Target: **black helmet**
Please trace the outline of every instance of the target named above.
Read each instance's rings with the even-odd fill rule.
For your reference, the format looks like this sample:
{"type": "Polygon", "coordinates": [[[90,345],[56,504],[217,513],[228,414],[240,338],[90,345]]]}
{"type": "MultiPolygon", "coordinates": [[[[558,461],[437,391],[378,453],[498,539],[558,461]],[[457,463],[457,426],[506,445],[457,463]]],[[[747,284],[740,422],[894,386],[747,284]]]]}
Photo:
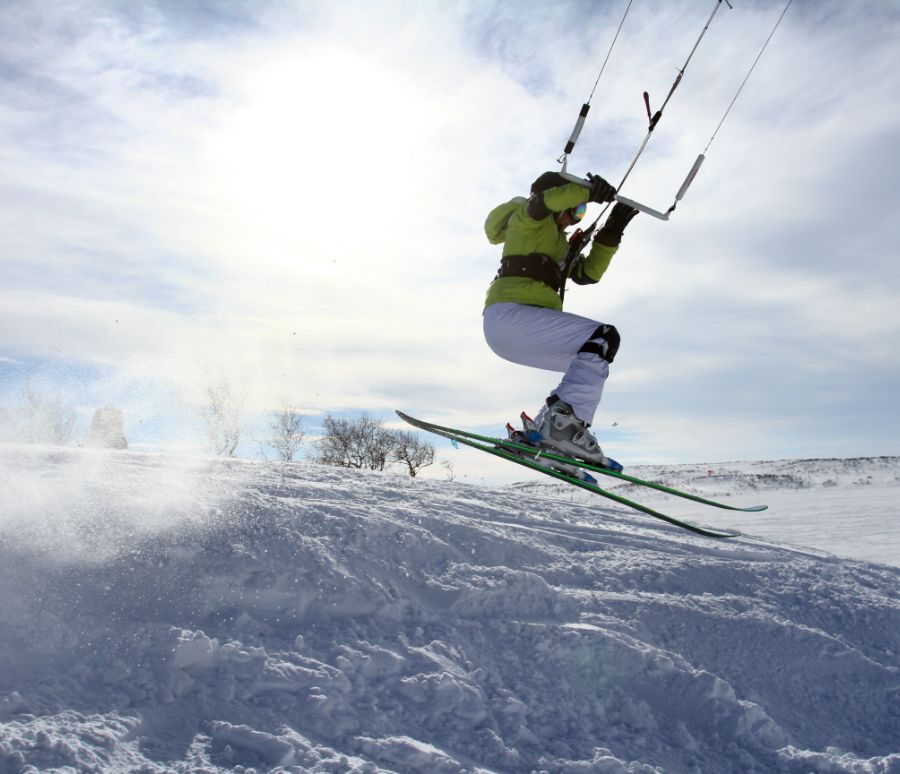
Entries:
{"type": "Polygon", "coordinates": [[[569,181],[557,172],[548,171],[539,176],[532,184],[530,192],[532,195],[542,193],[548,189],[567,184],[569,181]]]}

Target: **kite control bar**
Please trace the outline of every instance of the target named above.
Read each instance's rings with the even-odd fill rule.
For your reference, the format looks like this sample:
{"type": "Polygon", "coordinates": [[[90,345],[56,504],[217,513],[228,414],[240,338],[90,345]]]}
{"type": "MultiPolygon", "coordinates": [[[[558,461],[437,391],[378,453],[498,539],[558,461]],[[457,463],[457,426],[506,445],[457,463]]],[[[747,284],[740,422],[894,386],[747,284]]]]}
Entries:
{"type": "MultiPolygon", "coordinates": [[[[697,173],[705,158],[704,154],[700,154],[679,189],[672,205],[666,212],[661,212],[649,206],[618,194],[614,195],[614,200],[622,203],[658,219],[667,221],[671,212],[676,208],[678,202],[681,201],[697,173]]],[[[571,174],[564,170],[559,174],[566,179],[589,188],[591,187],[590,181],[571,174]]]]}

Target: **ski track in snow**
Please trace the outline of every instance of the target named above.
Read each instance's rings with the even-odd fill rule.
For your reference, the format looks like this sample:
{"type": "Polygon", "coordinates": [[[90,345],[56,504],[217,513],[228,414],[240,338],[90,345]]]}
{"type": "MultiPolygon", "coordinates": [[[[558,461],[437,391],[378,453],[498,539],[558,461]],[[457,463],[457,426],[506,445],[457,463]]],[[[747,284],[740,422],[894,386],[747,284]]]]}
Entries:
{"type": "MultiPolygon", "coordinates": [[[[0,472],[0,772],[55,772],[481,772],[754,772],[883,774],[900,772],[900,568],[837,556],[827,544],[791,545],[763,514],[730,514],[693,504],[687,511],[697,522],[742,528],[749,536],[723,542],[696,536],[607,502],[529,485],[493,490],[461,484],[315,466],[88,451],[1,447],[0,472]]],[[[808,461],[802,476],[825,485],[806,506],[820,533],[841,530],[846,507],[895,488],[900,461],[887,461],[871,487],[831,471],[837,461],[808,461]]],[[[791,501],[790,484],[747,462],[716,480],[699,466],[637,471],[746,504],[791,501]]]]}

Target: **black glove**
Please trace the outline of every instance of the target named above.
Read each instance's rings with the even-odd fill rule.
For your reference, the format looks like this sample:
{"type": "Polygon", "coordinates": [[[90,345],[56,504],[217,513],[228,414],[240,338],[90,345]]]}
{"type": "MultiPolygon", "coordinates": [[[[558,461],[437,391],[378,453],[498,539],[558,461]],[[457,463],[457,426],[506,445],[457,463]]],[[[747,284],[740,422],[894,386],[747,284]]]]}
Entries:
{"type": "Polygon", "coordinates": [[[621,241],[624,230],[628,223],[637,215],[638,210],[621,202],[617,202],[614,206],[604,225],[597,233],[594,237],[594,241],[607,246],[618,246],[621,241]]]}
{"type": "Polygon", "coordinates": [[[587,177],[591,185],[589,197],[589,201],[602,204],[603,203],[611,202],[617,190],[602,177],[588,173],[587,177]]]}

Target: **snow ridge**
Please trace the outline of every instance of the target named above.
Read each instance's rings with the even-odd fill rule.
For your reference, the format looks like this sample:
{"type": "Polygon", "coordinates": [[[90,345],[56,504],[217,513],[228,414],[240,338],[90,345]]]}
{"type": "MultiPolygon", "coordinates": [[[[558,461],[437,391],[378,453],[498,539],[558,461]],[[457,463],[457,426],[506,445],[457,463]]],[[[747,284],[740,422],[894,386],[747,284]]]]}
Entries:
{"type": "Polygon", "coordinates": [[[485,772],[900,772],[899,569],[749,538],[720,542],[694,536],[597,500],[587,505],[459,484],[311,466],[177,458],[114,452],[0,449],[4,499],[0,519],[0,772],[104,771],[485,772]]]}

